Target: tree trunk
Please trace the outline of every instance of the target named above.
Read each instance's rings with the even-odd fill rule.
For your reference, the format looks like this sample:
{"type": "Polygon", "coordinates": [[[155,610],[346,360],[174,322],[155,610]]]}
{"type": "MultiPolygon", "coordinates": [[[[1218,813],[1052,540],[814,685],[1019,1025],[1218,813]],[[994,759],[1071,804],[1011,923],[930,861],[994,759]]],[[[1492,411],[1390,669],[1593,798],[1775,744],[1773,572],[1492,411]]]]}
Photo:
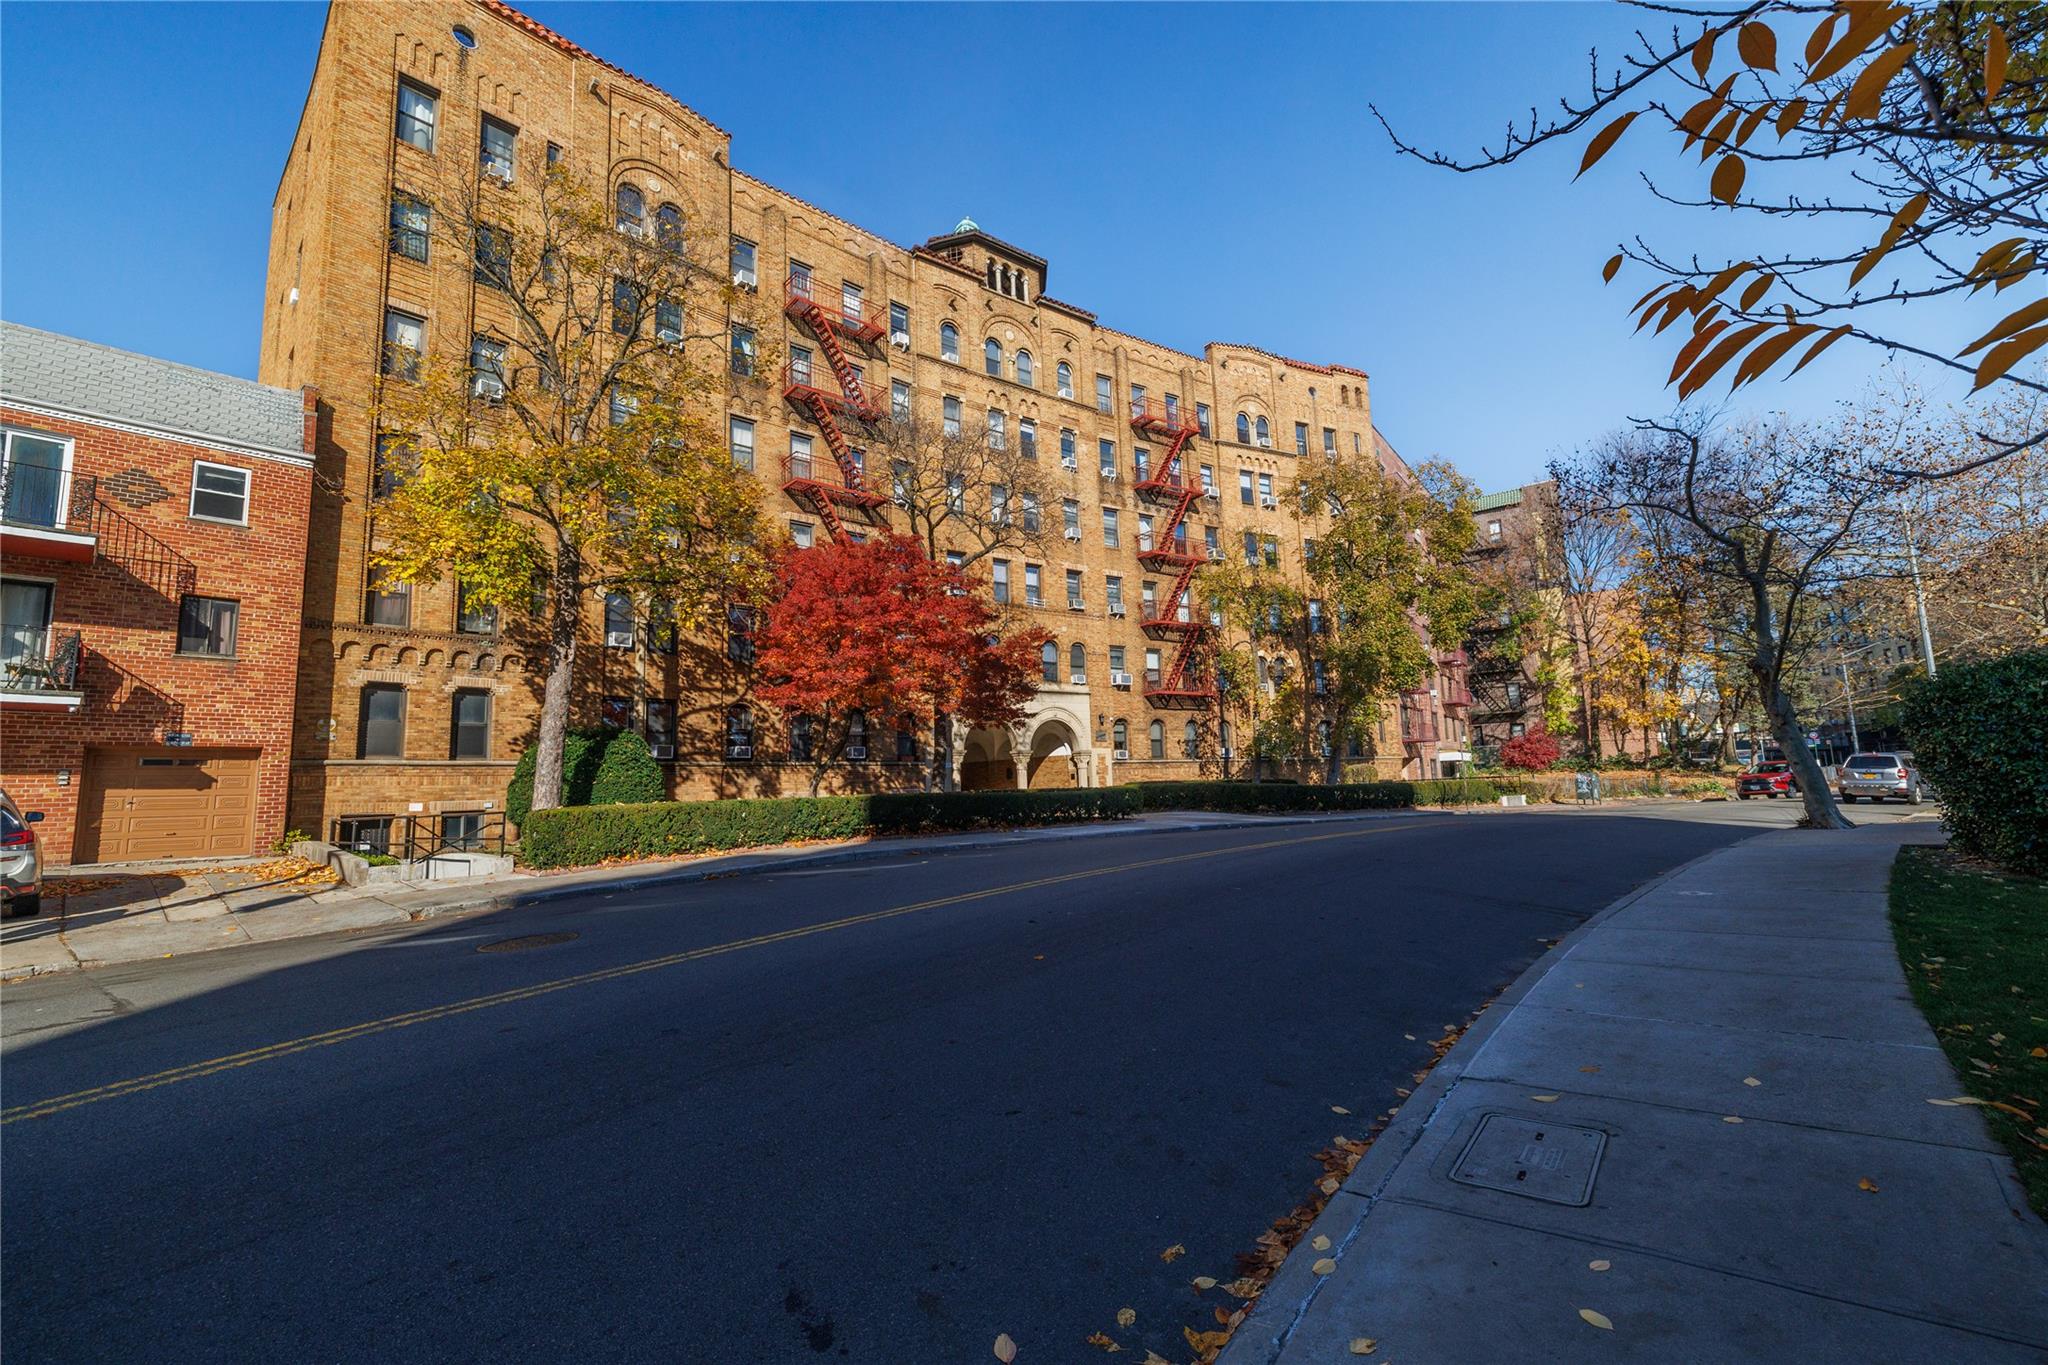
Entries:
{"type": "Polygon", "coordinates": [[[573,549],[562,546],[559,550],[550,588],[550,637],[537,745],[531,809],[538,810],[554,809],[562,804],[564,751],[570,708],[582,592],[580,560],[573,549]]]}
{"type": "Polygon", "coordinates": [[[942,792],[955,790],[953,755],[953,727],[951,714],[941,712],[935,716],[933,728],[933,780],[927,787],[942,792]]]}
{"type": "Polygon", "coordinates": [[[1751,667],[1771,720],[1773,733],[1792,770],[1798,784],[1807,822],[1813,827],[1827,829],[1848,829],[1856,827],[1841,812],[1812,751],[1805,742],[1805,731],[1792,701],[1775,679],[1770,677],[1766,664],[1759,659],[1752,661],[1751,667]]]}

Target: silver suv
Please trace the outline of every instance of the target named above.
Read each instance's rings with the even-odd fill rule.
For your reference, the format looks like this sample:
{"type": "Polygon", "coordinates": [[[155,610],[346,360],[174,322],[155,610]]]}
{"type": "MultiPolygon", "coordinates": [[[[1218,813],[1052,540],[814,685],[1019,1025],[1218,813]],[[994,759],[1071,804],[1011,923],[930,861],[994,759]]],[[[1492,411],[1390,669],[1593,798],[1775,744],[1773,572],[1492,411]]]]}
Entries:
{"type": "Polygon", "coordinates": [[[1890,798],[1902,799],[1913,805],[1921,804],[1923,797],[1921,780],[1910,754],[1898,752],[1870,752],[1853,754],[1838,770],[1837,790],[1844,803],[1852,803],[1864,796],[1878,802],[1890,798]]]}
{"type": "Polygon", "coordinates": [[[41,896],[39,847],[33,825],[44,818],[40,810],[24,813],[4,791],[0,791],[0,909],[23,915],[39,914],[41,896]]]}

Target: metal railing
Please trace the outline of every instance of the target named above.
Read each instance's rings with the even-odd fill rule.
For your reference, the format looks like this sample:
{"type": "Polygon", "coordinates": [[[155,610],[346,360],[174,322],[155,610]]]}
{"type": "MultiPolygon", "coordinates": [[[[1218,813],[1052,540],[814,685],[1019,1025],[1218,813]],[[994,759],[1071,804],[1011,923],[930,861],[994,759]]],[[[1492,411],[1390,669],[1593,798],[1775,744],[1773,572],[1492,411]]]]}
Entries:
{"type": "Polygon", "coordinates": [[[43,628],[7,627],[0,637],[0,682],[8,691],[75,692],[82,648],[80,631],[56,632],[43,628]]]}
{"type": "Polygon", "coordinates": [[[35,464],[15,460],[0,464],[0,522],[59,531],[90,533],[93,509],[96,502],[96,478],[76,475],[66,467],[35,464]]]}
{"type": "Polygon", "coordinates": [[[330,822],[330,842],[347,851],[361,855],[393,857],[405,864],[470,853],[505,853],[509,836],[508,820],[502,810],[376,817],[339,817],[330,822]]]}

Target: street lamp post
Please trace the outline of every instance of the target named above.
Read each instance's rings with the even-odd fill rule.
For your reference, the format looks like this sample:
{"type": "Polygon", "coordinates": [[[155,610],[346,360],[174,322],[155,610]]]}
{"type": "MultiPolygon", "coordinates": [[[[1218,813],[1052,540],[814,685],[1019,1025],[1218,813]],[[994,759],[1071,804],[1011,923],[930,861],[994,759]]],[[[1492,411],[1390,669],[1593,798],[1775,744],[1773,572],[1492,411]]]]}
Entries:
{"type": "Polygon", "coordinates": [[[1851,732],[1851,753],[1859,752],[1861,748],[1854,708],[1852,691],[1849,682],[1846,659],[1838,664],[1842,676],[1845,702],[1849,727],[1851,732]]]}
{"type": "Polygon", "coordinates": [[[1904,526],[1910,575],[1914,594],[1922,655],[1929,679],[1935,678],[1937,671],[1926,607],[1926,602],[1919,567],[1916,543],[1910,518],[1906,518],[1904,526]]]}

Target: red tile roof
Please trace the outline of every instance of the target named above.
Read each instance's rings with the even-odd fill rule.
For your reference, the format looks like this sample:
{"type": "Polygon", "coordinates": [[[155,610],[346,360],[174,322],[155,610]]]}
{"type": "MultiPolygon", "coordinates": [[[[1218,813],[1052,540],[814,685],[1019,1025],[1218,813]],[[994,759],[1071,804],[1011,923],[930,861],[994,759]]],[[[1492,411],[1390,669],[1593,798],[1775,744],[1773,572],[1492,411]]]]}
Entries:
{"type": "Polygon", "coordinates": [[[484,9],[579,60],[587,60],[659,94],[675,103],[722,135],[730,136],[729,132],[652,83],[600,57],[500,0],[479,0],[484,9]]]}

